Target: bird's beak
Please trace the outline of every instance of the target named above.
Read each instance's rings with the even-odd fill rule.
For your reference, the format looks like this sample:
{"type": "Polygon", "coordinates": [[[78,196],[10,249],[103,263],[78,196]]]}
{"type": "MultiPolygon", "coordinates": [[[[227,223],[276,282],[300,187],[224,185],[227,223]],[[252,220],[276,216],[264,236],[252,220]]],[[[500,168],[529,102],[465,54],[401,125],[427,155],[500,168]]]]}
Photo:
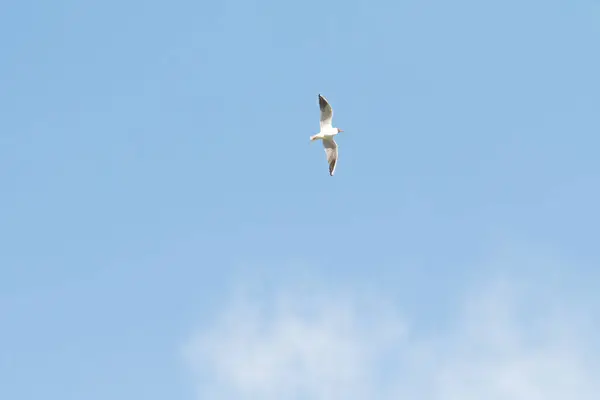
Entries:
{"type": "Polygon", "coordinates": [[[338,131],[343,132],[345,131],[341,129],[338,131]]]}

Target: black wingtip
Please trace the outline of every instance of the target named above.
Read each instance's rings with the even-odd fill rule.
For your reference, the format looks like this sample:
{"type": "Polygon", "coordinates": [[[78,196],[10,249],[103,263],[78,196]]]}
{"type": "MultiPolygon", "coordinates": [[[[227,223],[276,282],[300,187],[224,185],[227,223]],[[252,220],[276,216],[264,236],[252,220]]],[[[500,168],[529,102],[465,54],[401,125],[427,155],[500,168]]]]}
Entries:
{"type": "Polygon", "coordinates": [[[321,95],[319,93],[319,105],[321,109],[322,109],[328,105],[328,103],[326,99],[321,95]]]}

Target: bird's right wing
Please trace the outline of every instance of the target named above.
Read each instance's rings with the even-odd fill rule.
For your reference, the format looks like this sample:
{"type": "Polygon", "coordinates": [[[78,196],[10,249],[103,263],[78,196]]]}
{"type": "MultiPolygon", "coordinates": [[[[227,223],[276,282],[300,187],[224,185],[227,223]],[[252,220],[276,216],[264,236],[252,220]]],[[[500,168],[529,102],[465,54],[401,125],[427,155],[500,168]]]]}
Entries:
{"type": "Polygon", "coordinates": [[[336,168],[338,157],[338,146],[332,137],[331,139],[324,139],[322,140],[324,148],[326,153],[330,176],[333,176],[336,168]]]}
{"type": "Polygon", "coordinates": [[[332,122],[333,112],[332,108],[328,102],[323,96],[319,94],[320,118],[320,123],[321,131],[332,129],[332,122]]]}

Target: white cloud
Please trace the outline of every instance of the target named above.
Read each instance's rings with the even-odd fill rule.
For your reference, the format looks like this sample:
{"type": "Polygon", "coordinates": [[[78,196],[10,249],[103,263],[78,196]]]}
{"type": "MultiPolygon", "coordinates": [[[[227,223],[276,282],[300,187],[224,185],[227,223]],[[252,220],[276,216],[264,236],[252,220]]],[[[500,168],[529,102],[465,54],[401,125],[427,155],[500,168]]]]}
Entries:
{"type": "Polygon", "coordinates": [[[325,291],[307,293],[289,288],[259,302],[249,296],[237,295],[214,322],[195,334],[185,348],[185,355],[192,368],[199,399],[262,399],[349,399],[508,400],[584,400],[596,398],[600,385],[600,372],[592,362],[592,340],[576,324],[577,320],[548,299],[542,307],[533,307],[529,299],[520,297],[509,285],[497,284],[483,287],[464,299],[464,307],[456,313],[455,323],[432,333],[423,333],[409,327],[400,307],[384,301],[380,295],[325,291]]]}

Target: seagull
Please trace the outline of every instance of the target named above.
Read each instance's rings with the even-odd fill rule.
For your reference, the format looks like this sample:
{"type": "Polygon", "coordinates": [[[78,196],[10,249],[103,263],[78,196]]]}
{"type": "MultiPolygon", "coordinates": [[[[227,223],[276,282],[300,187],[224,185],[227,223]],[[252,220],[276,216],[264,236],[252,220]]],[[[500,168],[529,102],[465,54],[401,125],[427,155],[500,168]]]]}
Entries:
{"type": "Polygon", "coordinates": [[[309,137],[311,141],[321,139],[326,153],[330,176],[334,175],[335,170],[338,158],[338,146],[333,137],[344,130],[332,127],[332,122],[333,112],[332,108],[326,99],[320,94],[318,95],[320,111],[320,133],[309,137]]]}

